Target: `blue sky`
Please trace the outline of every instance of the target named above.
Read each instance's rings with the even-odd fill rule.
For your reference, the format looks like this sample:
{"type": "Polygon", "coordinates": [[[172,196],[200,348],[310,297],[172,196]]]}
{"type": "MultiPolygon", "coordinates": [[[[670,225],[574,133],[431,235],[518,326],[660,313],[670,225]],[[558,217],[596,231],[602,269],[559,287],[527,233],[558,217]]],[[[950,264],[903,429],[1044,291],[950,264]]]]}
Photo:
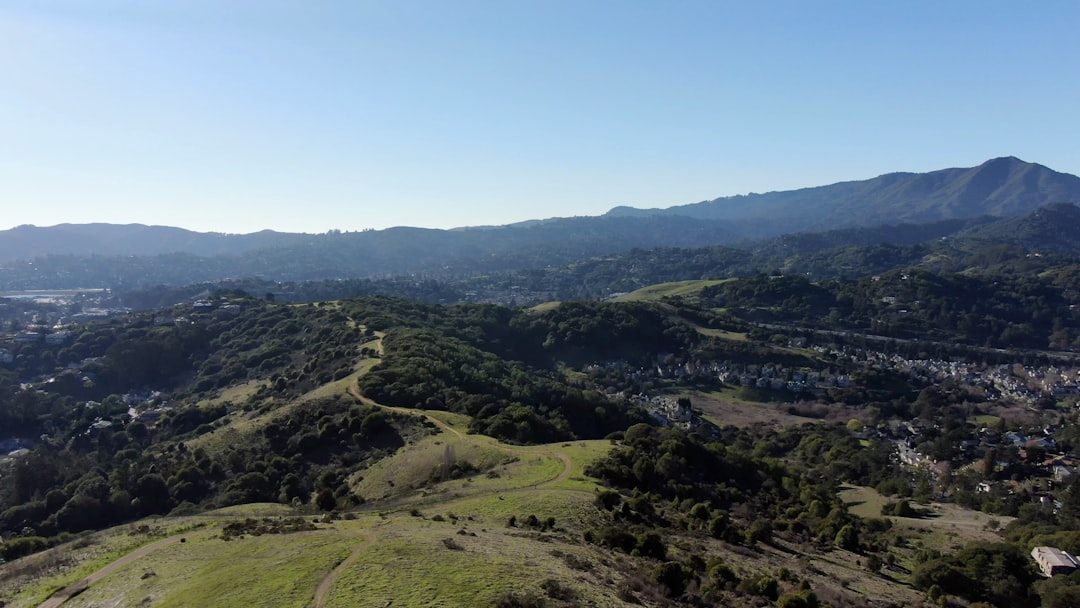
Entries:
{"type": "Polygon", "coordinates": [[[1077,117],[1080,4],[1068,0],[1027,3],[988,0],[940,2],[793,1],[427,1],[339,2],[83,0],[5,0],[0,9],[0,229],[26,223],[99,222],[161,224],[224,232],[353,230],[403,225],[438,227],[505,223],[541,217],[601,214],[613,206],[663,207],[729,195],[818,185],[886,173],[972,165],[1009,154],[1065,172],[1080,173],[1080,121],[1077,117]]]}

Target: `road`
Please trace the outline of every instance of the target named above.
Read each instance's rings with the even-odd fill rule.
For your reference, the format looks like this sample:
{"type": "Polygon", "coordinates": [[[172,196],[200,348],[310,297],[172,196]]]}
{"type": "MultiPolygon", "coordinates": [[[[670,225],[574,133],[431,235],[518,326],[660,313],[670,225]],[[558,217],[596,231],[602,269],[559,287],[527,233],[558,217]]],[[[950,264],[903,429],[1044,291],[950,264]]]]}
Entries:
{"type": "Polygon", "coordinates": [[[849,339],[860,339],[877,342],[887,342],[891,341],[900,344],[914,342],[939,346],[954,349],[965,349],[972,352],[991,354],[1030,354],[1065,361],[1074,361],[1080,357],[1080,353],[1065,351],[1058,351],[1031,349],[1009,349],[988,347],[965,344],[957,342],[936,340],[925,338],[901,338],[865,333],[854,330],[831,330],[783,324],[767,323],[751,323],[758,327],[779,331],[794,331],[841,337],[849,339]]]}

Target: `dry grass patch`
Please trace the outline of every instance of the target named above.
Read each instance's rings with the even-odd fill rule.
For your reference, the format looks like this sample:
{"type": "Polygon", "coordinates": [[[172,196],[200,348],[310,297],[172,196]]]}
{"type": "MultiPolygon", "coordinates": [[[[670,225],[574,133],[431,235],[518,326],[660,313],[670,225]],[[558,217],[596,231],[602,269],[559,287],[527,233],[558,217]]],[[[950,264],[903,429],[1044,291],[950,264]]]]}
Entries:
{"type": "Polygon", "coordinates": [[[151,605],[165,608],[189,606],[303,608],[311,602],[316,588],[326,573],[347,556],[356,539],[335,529],[279,535],[248,536],[225,542],[215,530],[189,536],[186,543],[172,545],[166,549],[145,557],[127,569],[103,579],[65,605],[73,607],[151,605]]]}
{"type": "MultiPolygon", "coordinates": [[[[470,478],[487,476],[487,472],[494,471],[499,475],[506,474],[512,467],[514,458],[500,450],[465,439],[458,439],[447,432],[422,438],[354,475],[350,482],[353,491],[367,500],[377,500],[413,494],[422,489],[434,490],[440,483],[444,466],[473,467],[476,471],[470,478]]],[[[450,479],[444,483],[460,485],[462,479],[450,479]]]]}
{"type": "Polygon", "coordinates": [[[562,547],[554,552],[551,543],[494,529],[482,530],[470,528],[467,534],[456,534],[452,525],[413,518],[407,518],[377,529],[374,537],[353,566],[341,575],[329,598],[328,607],[379,606],[490,606],[501,594],[512,593],[544,597],[545,593],[542,583],[547,580],[558,581],[549,588],[568,589],[583,605],[620,606],[612,590],[604,585],[602,573],[585,547],[562,547]],[[565,556],[572,553],[574,557],[569,563],[589,565],[590,570],[572,569],[565,556]]]}
{"type": "Polygon", "coordinates": [[[545,302],[532,307],[529,310],[534,313],[540,313],[556,309],[561,305],[561,301],[552,301],[550,302],[545,302]]]}
{"type": "Polygon", "coordinates": [[[82,579],[138,548],[165,537],[211,525],[211,521],[201,517],[149,519],[85,535],[71,542],[7,563],[0,567],[0,600],[8,608],[37,606],[55,591],[82,579]]]}
{"type": "Polygon", "coordinates": [[[613,299],[613,301],[622,302],[658,301],[666,297],[678,297],[698,295],[704,288],[724,283],[735,279],[722,279],[720,280],[692,280],[662,283],[645,287],[613,299]]]}
{"type": "Polygon", "coordinates": [[[694,408],[700,410],[706,419],[720,426],[729,425],[739,427],[762,423],[781,426],[820,422],[816,419],[788,413],[785,405],[749,402],[735,397],[733,389],[728,391],[692,392],[686,394],[692,401],[694,408]]]}
{"type": "Polygon", "coordinates": [[[1016,518],[988,514],[947,503],[934,503],[913,506],[924,513],[922,517],[910,518],[889,516],[883,517],[880,510],[883,506],[897,500],[885,497],[871,487],[845,486],[840,493],[840,498],[849,504],[849,513],[865,518],[884,518],[892,521],[895,527],[901,530],[915,542],[924,547],[949,551],[975,541],[1000,541],[1001,537],[995,530],[1002,528],[1016,518]]]}

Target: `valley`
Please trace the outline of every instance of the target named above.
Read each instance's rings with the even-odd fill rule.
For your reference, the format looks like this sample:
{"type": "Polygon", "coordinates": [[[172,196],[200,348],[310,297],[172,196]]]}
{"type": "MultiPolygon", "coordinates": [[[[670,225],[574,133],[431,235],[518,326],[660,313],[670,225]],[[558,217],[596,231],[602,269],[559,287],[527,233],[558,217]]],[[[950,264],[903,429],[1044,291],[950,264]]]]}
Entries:
{"type": "Polygon", "coordinates": [[[1075,148],[1079,3],[803,2],[253,2],[90,0],[0,1],[0,202],[0,608],[1080,608],[1080,152],[1075,148]]]}
{"type": "MultiPolygon", "coordinates": [[[[478,230],[309,235],[259,234],[233,250],[227,237],[189,241],[219,252],[208,258],[179,250],[146,256],[70,253],[7,264],[0,272],[3,287],[21,291],[0,299],[0,592],[3,606],[549,606],[1064,606],[1080,588],[1070,577],[1041,578],[1029,553],[1037,545],[1080,553],[1080,354],[1080,245],[1065,227],[1080,220],[1075,204],[1042,204],[1050,178],[1012,180],[1042,170],[1009,158],[952,175],[955,211],[967,184],[1002,178],[1001,191],[963,217],[892,214],[885,219],[929,221],[884,225],[836,224],[827,232],[735,236],[735,221],[649,211],[478,230]],[[411,237],[441,239],[440,264],[409,254],[411,237]]],[[[95,228],[65,226],[88,247],[95,228]]]]}
{"type": "MultiPolygon", "coordinates": [[[[602,486],[584,470],[615,446],[610,441],[574,442],[521,447],[468,433],[468,418],[440,412],[384,408],[405,415],[423,417],[436,431],[365,470],[353,488],[370,496],[383,487],[383,497],[342,514],[319,515],[279,505],[245,505],[180,518],[153,519],[92,535],[75,545],[92,546],[131,536],[134,528],[149,528],[167,536],[129,553],[73,583],[67,583],[100,559],[80,563],[79,552],[63,545],[26,559],[48,562],[53,555],[72,555],[63,566],[21,579],[5,576],[6,586],[21,585],[19,594],[6,597],[6,606],[192,605],[261,606],[510,605],[525,598],[555,596],[561,605],[630,606],[660,592],[649,585],[627,592],[618,582],[635,570],[635,558],[610,554],[581,540],[580,534],[601,519],[593,504],[602,486]],[[222,528],[264,521],[273,525],[302,518],[312,522],[311,529],[287,533],[257,532],[223,538],[222,528]],[[488,472],[439,481],[430,475],[448,464],[447,453],[475,463],[488,472]],[[41,592],[64,586],[78,593],[60,591],[43,602],[41,592]]],[[[804,548],[781,537],[749,549],[708,540],[688,531],[664,539],[672,551],[722,556],[738,572],[774,570],[810,582],[822,594],[858,603],[878,597],[905,597],[914,602],[920,597],[887,577],[868,582],[856,556],[843,551],[804,548]],[[789,551],[807,552],[797,567],[785,558],[789,551]]],[[[336,385],[367,405],[381,407],[357,393],[354,379],[336,385]]],[[[370,367],[361,360],[358,375],[370,367]]],[[[978,527],[971,538],[986,534],[978,527]]]]}

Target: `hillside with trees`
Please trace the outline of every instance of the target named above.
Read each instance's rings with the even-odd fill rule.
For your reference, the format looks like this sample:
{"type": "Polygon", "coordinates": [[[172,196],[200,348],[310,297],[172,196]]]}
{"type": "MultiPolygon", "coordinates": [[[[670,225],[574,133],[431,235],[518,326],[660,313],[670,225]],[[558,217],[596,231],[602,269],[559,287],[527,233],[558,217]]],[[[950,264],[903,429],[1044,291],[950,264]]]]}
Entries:
{"type": "MultiPolygon", "coordinates": [[[[1076,257],[1076,240],[1060,227],[1076,220],[1074,202],[1080,200],[1080,178],[1012,158],[1001,158],[970,169],[950,169],[922,174],[889,174],[870,180],[726,199],[660,210],[617,209],[602,217],[553,218],[504,226],[440,230],[400,227],[383,230],[333,231],[318,235],[263,232],[246,235],[206,234],[159,226],[63,225],[47,228],[22,226],[0,233],[0,288],[11,290],[98,287],[131,290],[256,277],[277,282],[331,281],[399,277],[450,282],[481,280],[491,274],[515,273],[511,286],[521,279],[544,280],[547,291],[567,293],[575,287],[560,274],[544,277],[548,269],[573,265],[570,275],[584,279],[600,261],[640,250],[713,248],[702,252],[682,252],[690,258],[677,272],[686,278],[702,278],[701,273],[750,274],[780,268],[792,273],[852,277],[912,264],[945,262],[955,272],[964,263],[978,263],[984,249],[1007,245],[1015,250],[1076,257]]],[[[607,280],[607,291],[627,291],[629,283],[607,280]]],[[[596,285],[579,281],[586,291],[574,297],[594,297],[596,285]]]]}
{"type": "Polygon", "coordinates": [[[614,208],[607,214],[614,217],[638,217],[654,215],[678,215],[706,220],[751,221],[769,223],[773,234],[806,230],[826,230],[839,227],[866,226],[902,222],[921,223],[960,218],[973,218],[985,215],[1004,217],[1023,215],[1046,203],[1075,202],[1080,200],[1080,178],[1012,157],[990,159],[977,167],[945,169],[926,173],[891,173],[867,180],[845,182],[805,189],[728,197],[662,209],[645,210],[622,207],[614,208]]]}
{"type": "MultiPolygon", "coordinates": [[[[461,532],[440,546],[455,553],[475,542],[456,506],[427,520],[427,507],[459,499],[499,514],[507,538],[544,540],[605,570],[604,592],[652,605],[752,604],[845,606],[895,596],[914,605],[926,598],[1030,607],[1076,593],[1069,579],[1038,582],[1026,554],[1034,542],[1074,547],[1076,483],[1057,485],[1053,471],[1076,444],[1074,384],[1080,360],[1068,352],[1076,342],[1077,265],[1055,265],[1036,275],[987,269],[958,273],[911,267],[865,278],[820,280],[774,273],[685,285],[667,295],[621,301],[572,301],[532,308],[479,304],[440,305],[380,295],[302,303],[287,302],[289,292],[261,292],[272,283],[228,284],[191,286],[196,302],[68,325],[57,339],[20,341],[9,331],[1,348],[12,355],[0,373],[0,439],[19,449],[1,461],[0,522],[5,560],[33,559],[90,531],[154,516],[180,518],[268,502],[305,518],[385,518],[395,526],[455,523],[461,532]],[[932,531],[943,505],[996,523],[947,541],[908,524],[921,518],[932,531]],[[882,498],[871,511],[842,497],[854,487],[882,498]],[[823,573],[842,567],[848,588],[823,573]],[[803,557],[798,566],[780,566],[791,554],[803,557]],[[1063,507],[1043,508],[1052,495],[1063,507]]],[[[0,309],[6,323],[59,314],[56,304],[18,300],[0,309]]],[[[660,273],[687,252],[633,252],[660,273]]],[[[728,254],[727,250],[702,250],[689,257],[701,270],[728,254]]],[[[561,579],[540,590],[556,606],[570,584],[561,579]]],[[[265,524],[230,521],[230,540],[265,524]]],[[[385,542],[421,534],[397,529],[385,542]]],[[[487,515],[480,533],[497,526],[487,515]]]]}

